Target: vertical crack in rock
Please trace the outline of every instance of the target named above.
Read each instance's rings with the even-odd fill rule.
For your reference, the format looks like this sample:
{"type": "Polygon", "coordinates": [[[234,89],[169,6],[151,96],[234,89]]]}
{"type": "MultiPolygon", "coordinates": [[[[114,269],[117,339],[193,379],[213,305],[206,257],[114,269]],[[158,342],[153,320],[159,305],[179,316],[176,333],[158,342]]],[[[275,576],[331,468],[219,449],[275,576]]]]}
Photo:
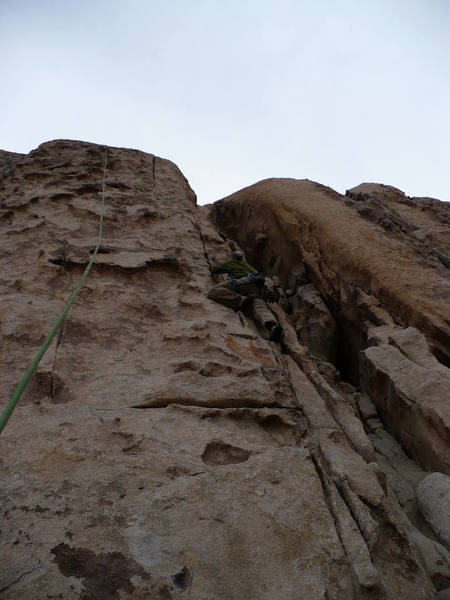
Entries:
{"type": "Polygon", "coordinates": [[[375,597],[379,600],[390,598],[380,581],[379,575],[370,558],[370,551],[365,541],[358,523],[351,511],[345,512],[349,508],[343,497],[336,494],[336,486],[324,468],[318,448],[311,444],[310,449],[312,459],[322,486],[324,495],[329,511],[333,518],[335,527],[352,572],[352,581],[354,592],[354,597],[362,599],[375,597]],[[342,498],[340,507],[338,498],[342,498]]]}
{"type": "Polygon", "coordinates": [[[204,235],[200,224],[196,222],[192,222],[192,224],[194,228],[197,232],[203,248],[203,255],[206,260],[208,267],[211,273],[212,268],[212,264],[210,260],[206,244],[205,236],[204,235]]]}
{"type": "MultiPolygon", "coordinates": [[[[309,440],[307,446],[317,474],[321,483],[324,498],[329,512],[333,520],[338,537],[352,573],[352,584],[355,598],[366,599],[374,598],[375,593],[377,600],[387,600],[391,598],[380,581],[379,575],[371,560],[369,548],[366,543],[359,523],[352,511],[345,498],[341,493],[336,493],[340,486],[335,486],[333,479],[324,467],[320,449],[320,442],[306,413],[299,407],[300,411],[308,424],[308,430],[309,440]],[[339,508],[339,498],[341,498],[341,505],[339,508]]],[[[295,385],[290,375],[289,369],[286,364],[286,369],[290,386],[294,395],[296,395],[295,385]]]]}
{"type": "Polygon", "coordinates": [[[17,584],[24,580],[26,578],[33,573],[37,572],[38,571],[43,571],[44,569],[45,568],[40,565],[38,565],[22,573],[13,581],[0,589],[0,594],[1,594],[9,590],[17,584]]]}

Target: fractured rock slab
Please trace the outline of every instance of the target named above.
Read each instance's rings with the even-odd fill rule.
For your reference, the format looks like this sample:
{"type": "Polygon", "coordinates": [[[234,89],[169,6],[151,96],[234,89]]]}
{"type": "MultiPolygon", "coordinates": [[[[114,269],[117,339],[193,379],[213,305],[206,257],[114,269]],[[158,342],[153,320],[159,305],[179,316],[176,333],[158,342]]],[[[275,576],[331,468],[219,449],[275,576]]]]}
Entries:
{"type": "Polygon", "coordinates": [[[450,477],[441,473],[431,473],[422,480],[417,487],[417,498],[422,514],[435,533],[440,542],[450,550],[450,477]]]}

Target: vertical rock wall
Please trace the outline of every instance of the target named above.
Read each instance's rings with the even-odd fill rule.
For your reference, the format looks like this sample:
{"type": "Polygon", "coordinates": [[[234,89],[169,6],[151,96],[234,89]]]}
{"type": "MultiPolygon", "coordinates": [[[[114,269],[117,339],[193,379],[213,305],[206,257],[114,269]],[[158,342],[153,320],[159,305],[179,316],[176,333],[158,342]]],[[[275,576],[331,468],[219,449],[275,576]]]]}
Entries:
{"type": "MultiPolygon", "coordinates": [[[[16,600],[41,598],[241,600],[431,598],[450,585],[448,551],[427,499],[417,504],[415,490],[419,482],[424,488],[421,498],[429,498],[425,468],[443,455],[437,442],[424,458],[418,445],[414,462],[403,451],[401,425],[390,414],[394,401],[384,408],[384,389],[391,387],[400,406],[409,391],[402,388],[392,362],[383,367],[384,346],[400,353],[412,368],[434,369],[435,379],[448,377],[415,329],[407,336],[394,309],[375,299],[363,281],[348,276],[355,257],[334,272],[324,249],[328,238],[320,236],[319,246],[305,218],[290,216],[286,231],[276,212],[241,199],[220,203],[216,229],[175,164],[138,151],[108,148],[104,242],[89,278],[60,333],[40,365],[32,383],[0,439],[1,453],[2,541],[0,551],[0,598],[16,600]],[[211,278],[208,261],[228,256],[232,238],[269,270],[277,270],[290,294],[290,310],[271,306],[284,326],[283,344],[272,344],[244,313],[236,313],[207,299],[211,278]],[[344,320],[357,345],[370,345],[356,368],[369,389],[377,381],[371,397],[342,379],[333,364],[344,320]],[[295,239],[308,240],[309,254],[296,254],[295,239]],[[363,317],[354,318],[354,305],[372,324],[362,327],[363,317]],[[267,223],[277,221],[282,235],[274,235],[267,223]]],[[[1,401],[4,405],[80,276],[96,243],[104,149],[97,145],[61,140],[44,144],[27,156],[0,153],[0,251],[1,401]]],[[[445,328],[439,301],[439,278],[432,303],[417,297],[417,309],[405,324],[421,325],[435,351],[447,353],[445,328]]],[[[447,417],[431,404],[420,426],[423,436],[436,429],[447,417]]],[[[365,263],[362,275],[377,280],[365,263]]]]}

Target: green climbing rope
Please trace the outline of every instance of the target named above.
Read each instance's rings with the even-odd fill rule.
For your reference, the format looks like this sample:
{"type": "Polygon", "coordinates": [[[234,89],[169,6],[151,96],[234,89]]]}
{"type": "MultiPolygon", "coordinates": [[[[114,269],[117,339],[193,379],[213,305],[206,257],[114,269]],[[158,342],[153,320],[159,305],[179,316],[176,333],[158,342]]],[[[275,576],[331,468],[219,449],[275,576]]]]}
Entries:
{"type": "Polygon", "coordinates": [[[26,388],[40,361],[49,347],[55,335],[63,323],[71,307],[78,295],[91,269],[101,244],[102,239],[105,187],[106,172],[108,155],[107,150],[105,146],[105,156],[102,183],[101,209],[100,214],[98,242],[88,264],[79,281],[77,286],[67,302],[54,325],[32,361],[10,400],[3,411],[0,418],[0,433],[2,432],[15,408],[22,394],[26,388]]]}

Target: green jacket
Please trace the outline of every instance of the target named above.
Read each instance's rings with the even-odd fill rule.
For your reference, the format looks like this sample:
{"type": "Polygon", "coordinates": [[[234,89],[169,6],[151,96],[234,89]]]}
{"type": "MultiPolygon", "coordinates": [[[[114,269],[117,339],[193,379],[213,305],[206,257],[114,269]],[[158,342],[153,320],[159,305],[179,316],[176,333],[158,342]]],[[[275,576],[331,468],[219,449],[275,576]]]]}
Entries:
{"type": "Polygon", "coordinates": [[[212,274],[227,273],[234,279],[239,279],[246,276],[250,274],[256,275],[259,272],[246,262],[240,260],[232,259],[220,264],[213,266],[212,270],[212,274]]]}

